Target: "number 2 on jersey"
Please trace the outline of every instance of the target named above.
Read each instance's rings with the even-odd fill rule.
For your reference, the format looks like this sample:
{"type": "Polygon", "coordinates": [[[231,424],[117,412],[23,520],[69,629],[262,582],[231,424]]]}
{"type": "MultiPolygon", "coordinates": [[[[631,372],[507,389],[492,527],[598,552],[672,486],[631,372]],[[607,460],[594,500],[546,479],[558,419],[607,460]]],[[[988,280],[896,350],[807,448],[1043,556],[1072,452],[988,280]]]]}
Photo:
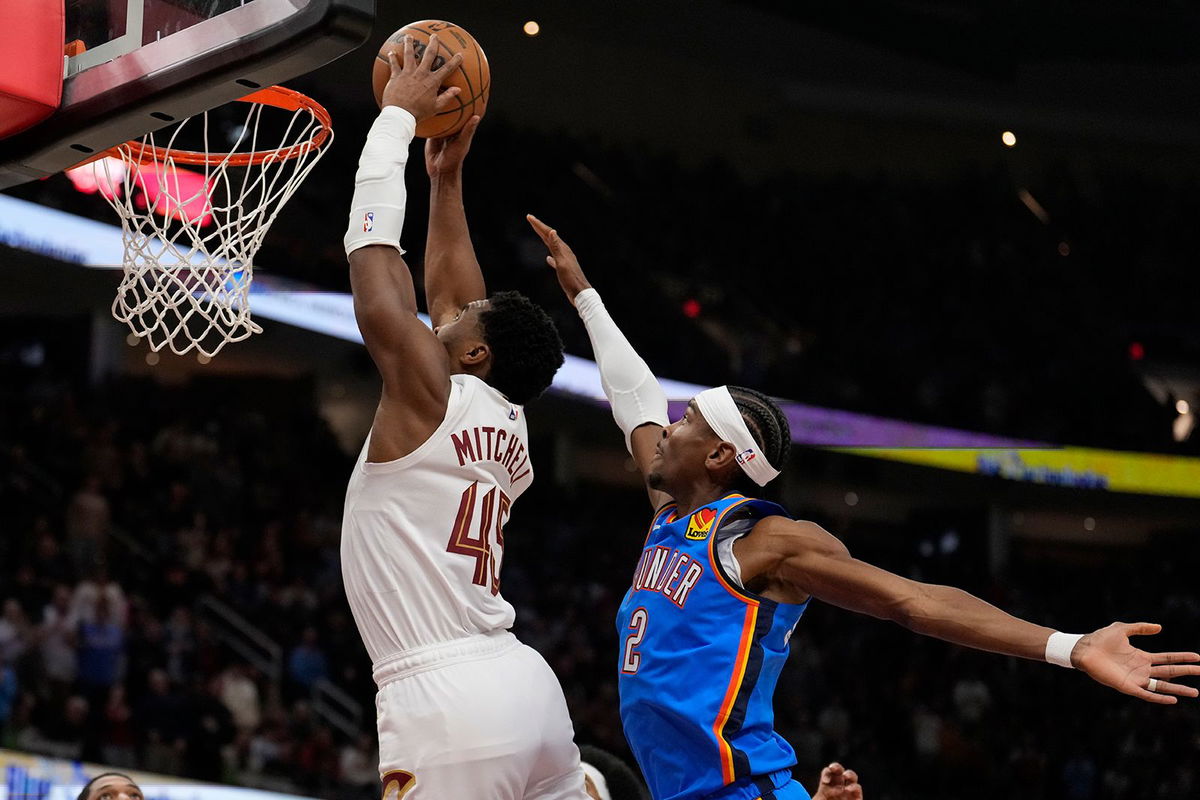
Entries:
{"type": "Polygon", "coordinates": [[[622,670],[623,674],[636,674],[640,666],[641,658],[641,653],[635,649],[644,638],[648,621],[648,613],[645,608],[639,607],[633,611],[628,628],[634,631],[627,635],[623,649],[622,670]]]}
{"type": "Polygon", "coordinates": [[[494,487],[483,496],[478,535],[471,534],[479,482],[473,482],[463,493],[447,547],[447,552],[469,556],[476,560],[472,583],[489,588],[493,595],[498,595],[500,582],[500,571],[504,541],[502,528],[510,513],[511,501],[505,493],[494,487]],[[496,541],[495,552],[489,540],[494,520],[496,541]]]}

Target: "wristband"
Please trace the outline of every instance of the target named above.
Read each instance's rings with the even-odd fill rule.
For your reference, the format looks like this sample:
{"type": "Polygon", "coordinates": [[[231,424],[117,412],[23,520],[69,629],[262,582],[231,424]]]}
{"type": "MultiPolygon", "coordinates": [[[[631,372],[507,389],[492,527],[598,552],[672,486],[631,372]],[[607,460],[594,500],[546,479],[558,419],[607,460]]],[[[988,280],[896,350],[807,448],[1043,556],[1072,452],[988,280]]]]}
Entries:
{"type": "Polygon", "coordinates": [[[1047,662],[1068,668],[1074,668],[1070,658],[1074,648],[1080,639],[1083,638],[1083,634],[1068,634],[1056,631],[1049,636],[1046,646],[1045,658],[1047,662]]]}

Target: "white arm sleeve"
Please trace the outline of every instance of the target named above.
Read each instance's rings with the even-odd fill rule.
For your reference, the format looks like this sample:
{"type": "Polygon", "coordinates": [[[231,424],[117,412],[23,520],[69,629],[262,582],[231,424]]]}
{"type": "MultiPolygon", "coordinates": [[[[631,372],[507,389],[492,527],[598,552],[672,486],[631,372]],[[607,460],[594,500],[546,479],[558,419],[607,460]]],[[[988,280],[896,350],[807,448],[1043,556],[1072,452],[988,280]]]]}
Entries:
{"type": "Polygon", "coordinates": [[[415,134],[416,120],[410,112],[394,105],[383,109],[370,130],[359,161],[348,229],[343,242],[347,255],[362,247],[370,245],[389,245],[404,253],[399,241],[403,226],[406,202],[406,189],[403,176],[410,146],[415,134]]]}
{"type": "Polygon", "coordinates": [[[627,448],[632,453],[630,437],[634,429],[645,423],[669,424],[667,397],[646,363],[637,353],[608,313],[596,290],[589,288],[578,294],[574,301],[578,312],[586,327],[600,373],[603,390],[611,405],[615,421],[625,435],[627,448]]]}

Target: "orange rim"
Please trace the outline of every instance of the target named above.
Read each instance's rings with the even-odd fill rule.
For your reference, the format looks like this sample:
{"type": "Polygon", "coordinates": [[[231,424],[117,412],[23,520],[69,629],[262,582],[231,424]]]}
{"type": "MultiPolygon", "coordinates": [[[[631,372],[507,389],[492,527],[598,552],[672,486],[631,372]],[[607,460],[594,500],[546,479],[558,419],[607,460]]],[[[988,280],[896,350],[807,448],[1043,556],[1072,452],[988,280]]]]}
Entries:
{"type": "Polygon", "coordinates": [[[288,147],[254,151],[246,153],[214,153],[158,147],[134,140],[116,146],[93,157],[89,161],[104,156],[129,159],[141,163],[161,163],[169,159],[178,164],[213,166],[223,164],[242,167],[261,164],[269,160],[286,160],[296,158],[322,146],[332,133],[331,117],[323,106],[303,93],[280,86],[270,86],[241,98],[234,102],[256,103],[289,111],[309,110],[319,123],[309,141],[288,147]]]}

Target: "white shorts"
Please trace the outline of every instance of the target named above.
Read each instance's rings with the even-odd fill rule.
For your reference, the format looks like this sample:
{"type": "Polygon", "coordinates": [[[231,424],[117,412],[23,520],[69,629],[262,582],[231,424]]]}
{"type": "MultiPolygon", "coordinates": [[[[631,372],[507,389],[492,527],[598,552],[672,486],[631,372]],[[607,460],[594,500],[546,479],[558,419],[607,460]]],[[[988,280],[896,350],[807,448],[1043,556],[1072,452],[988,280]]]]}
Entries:
{"type": "Polygon", "coordinates": [[[511,633],[501,631],[410,652],[376,665],[380,773],[386,800],[589,800],[563,692],[552,670],[537,652],[519,642],[511,633]]]}

